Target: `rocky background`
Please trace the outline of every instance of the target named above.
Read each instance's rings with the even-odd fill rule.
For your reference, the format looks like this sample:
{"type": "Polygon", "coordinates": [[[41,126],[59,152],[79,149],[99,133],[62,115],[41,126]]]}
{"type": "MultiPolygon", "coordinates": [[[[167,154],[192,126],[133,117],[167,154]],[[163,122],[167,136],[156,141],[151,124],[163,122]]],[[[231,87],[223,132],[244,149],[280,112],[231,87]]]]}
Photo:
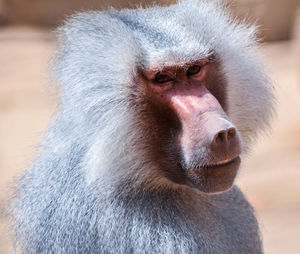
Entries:
{"type": "MultiPolygon", "coordinates": [[[[244,191],[256,210],[261,226],[266,254],[284,254],[300,253],[299,237],[300,233],[300,8],[300,0],[236,0],[230,2],[229,7],[242,19],[246,17],[251,21],[255,21],[261,28],[260,36],[262,40],[261,52],[263,56],[276,90],[278,115],[273,120],[273,129],[268,136],[260,137],[252,152],[245,159],[237,183],[244,191]]],[[[111,5],[117,8],[138,6],[141,1],[101,0],[47,0],[0,0],[0,217],[7,204],[14,178],[27,168],[34,157],[36,145],[40,139],[42,131],[46,128],[55,109],[56,96],[49,84],[49,63],[56,48],[55,36],[52,32],[55,27],[60,24],[65,17],[75,11],[106,8],[111,5]]],[[[10,253],[12,247],[9,235],[7,231],[7,221],[0,219],[0,254],[10,253]]],[[[170,0],[164,1],[155,1],[160,4],[168,4],[175,1],[170,0]]],[[[147,5],[152,1],[142,1],[142,5],[147,5]]]]}

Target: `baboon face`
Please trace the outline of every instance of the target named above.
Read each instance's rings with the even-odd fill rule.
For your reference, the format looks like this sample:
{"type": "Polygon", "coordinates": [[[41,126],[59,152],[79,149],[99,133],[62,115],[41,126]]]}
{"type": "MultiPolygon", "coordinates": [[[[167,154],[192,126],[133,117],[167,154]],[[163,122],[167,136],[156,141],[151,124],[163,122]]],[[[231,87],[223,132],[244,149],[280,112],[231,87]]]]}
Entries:
{"type": "Polygon", "coordinates": [[[139,87],[140,93],[148,106],[147,111],[151,111],[153,117],[149,127],[155,134],[153,138],[155,154],[159,158],[164,157],[172,166],[161,167],[162,171],[166,171],[169,178],[176,182],[194,187],[204,192],[209,193],[224,191],[231,187],[240,164],[241,143],[238,131],[229,119],[226,113],[226,85],[218,69],[218,62],[212,57],[189,62],[182,64],[171,63],[167,66],[140,70],[139,87]]]}

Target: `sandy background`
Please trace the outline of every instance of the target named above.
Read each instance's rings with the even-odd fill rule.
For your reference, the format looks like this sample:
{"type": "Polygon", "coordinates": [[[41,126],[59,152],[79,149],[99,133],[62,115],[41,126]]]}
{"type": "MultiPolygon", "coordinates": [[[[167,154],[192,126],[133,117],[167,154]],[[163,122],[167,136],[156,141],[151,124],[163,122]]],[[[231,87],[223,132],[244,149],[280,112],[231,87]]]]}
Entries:
{"type": "MultiPolygon", "coordinates": [[[[278,105],[278,113],[272,124],[273,129],[268,136],[260,137],[252,152],[245,158],[237,183],[244,191],[255,208],[261,225],[266,254],[300,253],[300,38],[278,42],[266,43],[261,47],[261,52],[275,86],[278,105]]],[[[55,39],[49,30],[18,26],[0,27],[0,209],[5,207],[10,187],[14,177],[22,172],[30,163],[35,153],[34,147],[37,143],[41,133],[49,122],[55,108],[55,96],[48,86],[49,63],[56,47],[55,39]]],[[[5,232],[6,224],[3,220],[0,224],[0,254],[7,254],[11,248],[11,243],[5,232]]]]}

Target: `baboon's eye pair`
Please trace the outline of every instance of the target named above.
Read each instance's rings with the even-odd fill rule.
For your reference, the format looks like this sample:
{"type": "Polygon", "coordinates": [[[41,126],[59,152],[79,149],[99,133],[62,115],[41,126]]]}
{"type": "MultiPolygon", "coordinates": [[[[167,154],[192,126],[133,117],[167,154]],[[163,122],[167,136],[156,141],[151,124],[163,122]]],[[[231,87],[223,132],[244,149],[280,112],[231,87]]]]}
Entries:
{"type": "MultiPolygon", "coordinates": [[[[164,83],[174,80],[168,75],[159,73],[154,77],[153,81],[157,83],[164,83]]],[[[197,65],[193,65],[187,69],[186,74],[187,77],[197,74],[201,71],[201,66],[197,65]]]]}

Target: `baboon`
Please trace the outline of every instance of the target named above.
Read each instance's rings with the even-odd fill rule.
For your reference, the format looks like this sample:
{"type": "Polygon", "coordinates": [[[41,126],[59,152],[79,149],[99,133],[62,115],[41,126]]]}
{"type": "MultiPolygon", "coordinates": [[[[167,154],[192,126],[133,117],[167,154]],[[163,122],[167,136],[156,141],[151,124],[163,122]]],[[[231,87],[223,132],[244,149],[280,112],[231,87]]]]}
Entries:
{"type": "Polygon", "coordinates": [[[16,245],[20,247],[22,253],[178,253],[246,254],[263,253],[258,225],[251,206],[234,182],[241,162],[241,155],[249,149],[258,132],[266,128],[273,111],[272,87],[257,52],[256,29],[251,26],[234,21],[219,1],[208,1],[186,0],[167,7],[154,6],[147,8],[85,12],[74,15],[58,30],[60,47],[53,65],[53,76],[60,92],[60,100],[57,112],[41,143],[39,154],[33,164],[19,180],[13,207],[16,245]]]}

